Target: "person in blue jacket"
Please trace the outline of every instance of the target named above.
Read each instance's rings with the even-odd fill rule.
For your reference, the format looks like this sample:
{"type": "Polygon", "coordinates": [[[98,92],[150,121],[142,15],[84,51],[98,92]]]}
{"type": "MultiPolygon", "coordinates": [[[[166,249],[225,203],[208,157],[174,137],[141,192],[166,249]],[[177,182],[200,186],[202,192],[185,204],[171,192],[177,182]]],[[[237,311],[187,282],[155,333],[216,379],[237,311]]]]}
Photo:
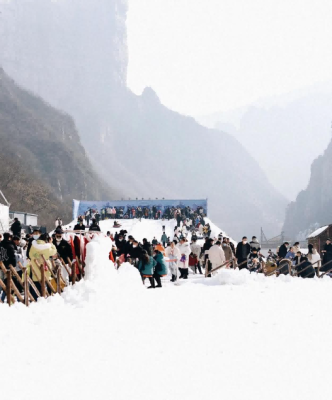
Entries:
{"type": "Polygon", "coordinates": [[[167,265],[166,265],[163,254],[159,251],[155,249],[154,254],[155,252],[155,254],[154,258],[157,263],[156,267],[155,268],[154,279],[156,280],[158,289],[159,288],[162,287],[161,281],[161,277],[167,275],[168,273],[167,265]]]}
{"type": "Polygon", "coordinates": [[[144,285],[145,278],[148,277],[151,285],[149,288],[155,288],[154,275],[156,265],[157,267],[157,262],[153,257],[149,256],[146,250],[142,250],[140,259],[138,265],[138,269],[141,275],[143,283],[144,285]]]}

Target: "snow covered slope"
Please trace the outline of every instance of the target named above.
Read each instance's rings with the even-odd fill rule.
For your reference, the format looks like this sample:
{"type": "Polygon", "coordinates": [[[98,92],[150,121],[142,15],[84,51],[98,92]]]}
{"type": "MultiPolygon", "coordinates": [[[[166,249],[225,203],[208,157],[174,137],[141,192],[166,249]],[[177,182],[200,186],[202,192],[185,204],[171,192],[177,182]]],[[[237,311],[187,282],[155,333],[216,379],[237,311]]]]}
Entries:
{"type": "Polygon", "coordinates": [[[1,398],[15,400],[33,400],[46,397],[50,400],[129,400],[133,399],[162,400],[230,399],[235,400],[295,400],[330,399],[330,366],[332,362],[332,352],[329,347],[328,337],[331,330],[330,305],[332,300],[331,279],[268,278],[243,271],[223,271],[212,279],[192,279],[180,286],[169,285],[152,291],[145,289],[135,268],[125,263],[117,273],[107,258],[111,240],[98,238],[87,245],[87,279],[68,289],[62,297],[56,296],[48,300],[39,299],[38,303],[26,308],[18,304],[10,309],[5,305],[0,305],[0,338],[1,360],[0,366],[1,398]]]}
{"type": "MultiPolygon", "coordinates": [[[[114,220],[109,220],[101,221],[100,224],[101,231],[106,234],[109,230],[113,235],[121,230],[127,230],[128,234],[133,236],[138,241],[142,242],[143,238],[147,238],[150,242],[154,237],[160,242],[163,231],[163,226],[165,226],[166,235],[173,241],[174,229],[176,226],[176,221],[173,219],[169,221],[165,220],[149,220],[143,219],[140,221],[137,219],[124,219],[122,220],[116,220],[121,224],[121,228],[113,228],[114,220]]],[[[227,233],[222,230],[209,219],[205,217],[205,222],[210,224],[211,230],[211,237],[217,238],[220,232],[227,238],[227,233]]],[[[72,229],[76,223],[76,220],[63,227],[66,229],[72,229]]],[[[191,235],[189,234],[188,238],[190,239],[191,235]]],[[[233,239],[229,238],[234,242],[233,239]]],[[[203,241],[200,242],[202,245],[203,241]]]]}

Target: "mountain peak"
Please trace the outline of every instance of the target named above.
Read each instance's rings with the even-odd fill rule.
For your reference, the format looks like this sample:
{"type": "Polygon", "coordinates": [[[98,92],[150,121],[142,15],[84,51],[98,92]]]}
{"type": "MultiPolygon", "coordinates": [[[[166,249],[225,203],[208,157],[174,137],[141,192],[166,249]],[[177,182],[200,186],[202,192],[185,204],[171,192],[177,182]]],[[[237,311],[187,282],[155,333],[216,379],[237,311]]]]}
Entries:
{"type": "Polygon", "coordinates": [[[150,87],[145,87],[145,88],[142,93],[142,99],[151,103],[156,103],[160,104],[160,100],[156,92],[150,87]]]}

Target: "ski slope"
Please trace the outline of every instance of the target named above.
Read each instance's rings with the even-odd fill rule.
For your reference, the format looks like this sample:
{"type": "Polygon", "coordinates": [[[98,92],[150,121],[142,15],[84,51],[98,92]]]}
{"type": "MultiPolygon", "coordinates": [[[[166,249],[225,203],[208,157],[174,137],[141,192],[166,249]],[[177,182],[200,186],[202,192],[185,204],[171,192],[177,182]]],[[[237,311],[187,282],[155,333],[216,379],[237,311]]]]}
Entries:
{"type": "MultiPolygon", "coordinates": [[[[87,268],[86,279],[67,289],[61,298],[57,295],[47,300],[42,299],[28,308],[18,304],[11,308],[0,304],[0,337],[1,359],[0,368],[1,398],[14,400],[46,398],[50,400],[84,399],[103,400],[111,399],[120,400],[138,399],[155,400],[199,400],[203,399],[262,400],[330,399],[330,367],[332,360],[328,339],[331,329],[330,306],[332,299],[332,282],[330,278],[308,280],[286,277],[268,278],[243,271],[223,271],[211,279],[193,277],[179,286],[167,284],[161,289],[147,290],[142,284],[137,270],[128,264],[123,265],[118,273],[107,258],[111,242],[108,238],[95,238],[87,247],[87,268]]],[[[138,240],[147,236],[145,223],[138,224],[132,221],[131,232],[138,240]]],[[[149,228],[153,236],[161,236],[160,222],[149,228]]],[[[101,229],[110,230],[104,222],[101,229]]]]}

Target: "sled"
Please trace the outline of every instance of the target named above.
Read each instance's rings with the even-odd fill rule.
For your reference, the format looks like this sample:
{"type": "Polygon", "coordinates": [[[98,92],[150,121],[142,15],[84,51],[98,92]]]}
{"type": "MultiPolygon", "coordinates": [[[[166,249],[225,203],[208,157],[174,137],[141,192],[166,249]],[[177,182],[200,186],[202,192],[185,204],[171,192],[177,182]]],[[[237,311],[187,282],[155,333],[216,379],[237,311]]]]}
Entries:
{"type": "Polygon", "coordinates": [[[277,276],[281,275],[280,274],[280,272],[283,268],[287,268],[286,264],[287,265],[288,263],[288,274],[291,275],[292,270],[291,272],[292,262],[288,259],[282,259],[280,262],[278,267],[272,272],[265,276],[271,276],[275,274],[279,274],[277,276]],[[280,263],[282,263],[282,264],[280,267],[280,263]]]}

